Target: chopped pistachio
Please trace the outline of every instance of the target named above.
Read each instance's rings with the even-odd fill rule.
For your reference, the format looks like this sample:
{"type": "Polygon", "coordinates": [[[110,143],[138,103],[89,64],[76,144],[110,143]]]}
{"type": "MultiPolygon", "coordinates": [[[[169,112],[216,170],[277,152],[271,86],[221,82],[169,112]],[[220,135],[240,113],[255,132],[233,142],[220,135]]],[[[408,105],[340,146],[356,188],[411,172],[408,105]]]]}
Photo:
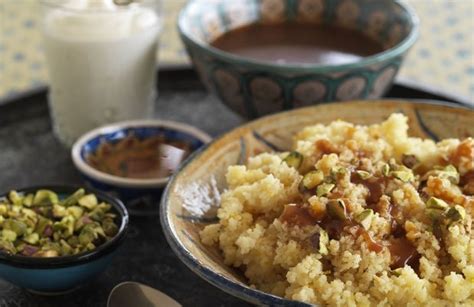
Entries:
{"type": "Polygon", "coordinates": [[[373,216],[374,216],[374,213],[372,209],[366,209],[362,211],[362,212],[355,216],[355,221],[361,225],[362,225],[363,228],[367,230],[370,228],[373,216]]]}
{"type": "Polygon", "coordinates": [[[93,194],[89,194],[82,197],[78,200],[79,205],[86,208],[90,210],[94,209],[98,204],[98,201],[95,195],[93,194]]]}
{"type": "Polygon", "coordinates": [[[114,222],[117,216],[112,210],[112,205],[99,201],[94,194],[85,195],[85,191],[80,189],[63,201],[59,201],[58,197],[54,192],[47,190],[40,190],[35,193],[24,196],[15,192],[10,192],[8,197],[0,200],[0,252],[36,257],[55,257],[75,254],[89,251],[109,240],[118,233],[118,227],[114,222]]]}
{"type": "Polygon", "coordinates": [[[287,165],[296,169],[298,169],[301,165],[303,161],[303,155],[300,153],[296,151],[292,151],[294,152],[289,153],[283,160],[287,165]]]}
{"type": "Polygon", "coordinates": [[[329,245],[329,238],[328,234],[325,230],[321,229],[319,235],[320,235],[319,240],[319,253],[322,255],[326,255],[328,254],[328,250],[327,246],[329,245]]]}
{"type": "Polygon", "coordinates": [[[454,205],[456,206],[452,207],[447,211],[446,216],[449,219],[454,222],[464,220],[466,216],[466,214],[465,210],[462,206],[458,205],[454,205]]]}
{"type": "Polygon", "coordinates": [[[11,219],[11,218],[4,221],[3,225],[4,230],[10,230],[14,232],[19,236],[25,234],[27,227],[25,223],[21,221],[15,219],[11,219]]]}
{"type": "Polygon", "coordinates": [[[12,241],[5,240],[1,238],[0,239],[0,251],[3,251],[10,254],[16,254],[17,251],[12,241]]]}
{"type": "Polygon", "coordinates": [[[74,193],[68,197],[63,201],[62,202],[63,205],[67,207],[69,206],[73,206],[77,204],[80,198],[82,198],[85,194],[85,190],[81,188],[74,193]]]}
{"type": "Polygon", "coordinates": [[[2,239],[6,241],[13,242],[17,239],[17,233],[9,229],[3,229],[2,232],[2,239]]]}
{"type": "Polygon", "coordinates": [[[345,220],[347,219],[347,215],[346,208],[344,201],[342,199],[339,199],[335,200],[330,200],[327,204],[327,213],[332,217],[341,220],[345,220]]]}
{"type": "Polygon", "coordinates": [[[361,179],[365,180],[371,177],[372,176],[369,172],[361,170],[357,170],[356,172],[359,176],[361,179]]]}
{"type": "Polygon", "coordinates": [[[27,194],[23,200],[23,205],[27,207],[31,207],[33,205],[34,195],[30,193],[31,194],[27,194]]]}
{"type": "Polygon", "coordinates": [[[71,215],[76,219],[78,219],[83,216],[84,212],[84,209],[78,206],[71,206],[67,208],[67,213],[71,215]]]}
{"type": "Polygon", "coordinates": [[[57,204],[59,201],[57,194],[52,191],[48,190],[38,190],[35,195],[33,201],[33,205],[46,205],[57,204]]]}
{"type": "Polygon", "coordinates": [[[23,198],[15,191],[10,191],[9,196],[9,198],[13,205],[18,206],[22,206],[23,204],[23,198]]]}
{"type": "Polygon", "coordinates": [[[408,182],[414,180],[414,176],[412,170],[411,170],[404,166],[400,166],[396,171],[392,171],[391,174],[394,177],[404,182],[408,182]]]}
{"type": "Polygon", "coordinates": [[[389,164],[385,164],[382,166],[381,173],[382,171],[382,175],[387,176],[389,176],[390,172],[390,168],[389,164]]]}
{"type": "Polygon", "coordinates": [[[449,206],[444,200],[433,197],[430,197],[426,204],[427,208],[440,210],[444,210],[448,208],[449,206]]]}
{"type": "Polygon", "coordinates": [[[57,218],[61,218],[67,215],[67,212],[65,207],[57,204],[54,204],[53,207],[53,216],[57,218]]]}
{"type": "Polygon", "coordinates": [[[327,195],[335,186],[335,184],[329,183],[322,183],[317,187],[316,194],[319,197],[327,195]]]}
{"type": "Polygon", "coordinates": [[[37,233],[31,233],[23,238],[24,241],[30,244],[34,245],[38,243],[39,241],[39,234],[37,233]]]}
{"type": "Polygon", "coordinates": [[[426,211],[427,215],[433,220],[442,220],[443,218],[444,210],[435,209],[431,209],[427,208],[426,211]]]}
{"type": "Polygon", "coordinates": [[[341,166],[337,166],[333,168],[332,167],[330,174],[330,176],[333,182],[338,181],[336,180],[342,177],[346,174],[347,174],[347,169],[341,166]]]}
{"type": "Polygon", "coordinates": [[[398,268],[394,270],[392,270],[392,273],[396,276],[400,276],[402,274],[403,268],[398,268]]]}

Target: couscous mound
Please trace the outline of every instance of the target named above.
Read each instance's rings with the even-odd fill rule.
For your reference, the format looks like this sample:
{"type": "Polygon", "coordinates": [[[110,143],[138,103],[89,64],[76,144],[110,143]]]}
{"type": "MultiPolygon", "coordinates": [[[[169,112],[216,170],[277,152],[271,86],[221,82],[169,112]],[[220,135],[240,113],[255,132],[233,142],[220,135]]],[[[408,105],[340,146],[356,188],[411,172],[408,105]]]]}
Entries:
{"type": "Polygon", "coordinates": [[[226,264],[241,269],[253,287],[287,298],[315,304],[325,304],[337,306],[419,306],[474,305],[474,237],[473,233],[474,183],[474,141],[471,137],[464,140],[449,139],[438,142],[409,137],[407,118],[400,114],[393,114],[384,123],[368,126],[358,126],[342,121],[336,121],[327,126],[319,124],[305,128],[296,135],[292,152],[276,153],[263,153],[249,159],[247,165],[229,166],[226,177],[229,189],[221,195],[221,206],[218,212],[219,223],[204,227],[201,233],[202,242],[207,245],[216,245],[222,252],[226,264]]]}

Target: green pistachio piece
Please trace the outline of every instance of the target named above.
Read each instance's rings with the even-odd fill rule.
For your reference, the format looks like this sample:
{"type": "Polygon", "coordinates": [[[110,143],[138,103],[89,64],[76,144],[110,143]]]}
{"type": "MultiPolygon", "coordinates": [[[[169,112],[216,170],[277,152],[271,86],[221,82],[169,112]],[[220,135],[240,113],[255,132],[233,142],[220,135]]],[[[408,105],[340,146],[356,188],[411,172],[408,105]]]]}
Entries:
{"type": "Polygon", "coordinates": [[[454,184],[459,184],[460,178],[460,176],[456,168],[452,165],[449,165],[444,168],[442,176],[443,178],[443,176],[449,180],[454,184]]]}
{"type": "Polygon", "coordinates": [[[90,227],[87,227],[90,225],[86,225],[81,231],[81,232],[78,238],[81,245],[88,245],[86,244],[93,242],[96,238],[97,240],[98,236],[96,232],[90,227]]]}
{"type": "Polygon", "coordinates": [[[414,180],[414,176],[412,170],[404,166],[400,166],[397,171],[392,171],[391,174],[394,177],[404,182],[409,182],[414,180]]]}
{"type": "Polygon", "coordinates": [[[109,219],[105,219],[103,222],[102,227],[104,232],[108,237],[112,237],[116,235],[118,231],[118,227],[114,222],[113,220],[109,219]]]}
{"type": "Polygon", "coordinates": [[[347,215],[346,208],[344,201],[342,199],[339,199],[335,200],[330,200],[327,204],[327,213],[332,217],[341,220],[345,220],[347,219],[347,215]]]}
{"type": "Polygon", "coordinates": [[[78,201],[79,205],[86,208],[90,210],[92,210],[98,205],[98,201],[95,195],[93,194],[88,194],[86,195],[81,197],[78,201]]]}
{"type": "Polygon", "coordinates": [[[444,211],[445,210],[433,209],[426,208],[426,212],[430,219],[435,220],[441,220],[443,219],[444,211]]]}
{"type": "Polygon", "coordinates": [[[283,160],[287,165],[296,169],[298,169],[301,165],[303,161],[304,158],[302,154],[296,151],[292,151],[294,152],[290,152],[283,160]]]}
{"type": "Polygon", "coordinates": [[[449,206],[444,200],[433,197],[430,197],[426,204],[426,207],[430,209],[445,210],[445,209],[449,208],[449,206]]]}
{"type": "Polygon", "coordinates": [[[373,176],[369,173],[369,172],[361,170],[357,170],[356,172],[359,176],[360,178],[364,180],[368,179],[373,176]]]}
{"type": "Polygon", "coordinates": [[[9,192],[9,198],[13,205],[18,206],[23,206],[23,199],[15,190],[9,192]]]}
{"type": "Polygon", "coordinates": [[[10,230],[16,233],[16,235],[20,236],[24,234],[25,233],[27,229],[27,225],[23,222],[15,219],[7,219],[3,224],[4,229],[10,230]]]}
{"type": "Polygon", "coordinates": [[[73,216],[76,220],[82,217],[84,213],[84,209],[78,206],[72,206],[67,208],[67,213],[73,216]]]}
{"type": "Polygon", "coordinates": [[[31,233],[23,238],[23,242],[24,241],[30,244],[35,245],[39,242],[39,238],[40,238],[38,233],[31,233]]]}
{"type": "Polygon", "coordinates": [[[30,193],[31,194],[27,194],[23,200],[23,205],[27,207],[31,207],[33,205],[34,195],[30,193]]]}
{"type": "Polygon", "coordinates": [[[454,205],[456,206],[452,207],[447,211],[446,216],[449,219],[454,222],[459,221],[461,221],[465,219],[466,215],[465,209],[461,206],[459,205],[454,205]]]}
{"type": "Polygon", "coordinates": [[[382,175],[387,176],[385,177],[389,176],[390,172],[390,168],[389,164],[384,164],[382,167],[381,171],[382,175]]]}
{"type": "Polygon", "coordinates": [[[9,229],[3,229],[2,232],[2,239],[6,241],[12,242],[16,241],[17,237],[17,233],[9,229]]]}
{"type": "Polygon", "coordinates": [[[72,236],[67,239],[67,243],[71,246],[76,246],[80,244],[79,240],[77,236],[72,236]]]}
{"type": "Polygon", "coordinates": [[[3,239],[3,235],[2,233],[2,238],[0,238],[0,251],[3,251],[10,254],[16,254],[17,251],[12,241],[7,240],[3,239]]]}
{"type": "Polygon", "coordinates": [[[78,190],[64,200],[62,201],[62,205],[67,206],[65,207],[72,206],[73,206],[77,204],[80,198],[82,198],[85,194],[85,190],[81,188],[81,189],[78,190]]]}
{"type": "Polygon", "coordinates": [[[65,207],[62,206],[54,203],[52,212],[54,217],[57,218],[61,218],[66,216],[67,215],[67,211],[65,207]]]}
{"type": "Polygon", "coordinates": [[[7,215],[8,211],[8,206],[6,204],[2,203],[1,205],[0,203],[0,215],[5,216],[7,215]]]}
{"type": "Polygon", "coordinates": [[[392,273],[396,276],[401,276],[403,268],[398,268],[394,270],[392,270],[392,273]]]}
{"type": "Polygon", "coordinates": [[[304,188],[308,190],[312,189],[322,182],[324,179],[324,174],[322,171],[318,170],[313,170],[304,175],[302,182],[304,188]]]}
{"type": "Polygon", "coordinates": [[[92,243],[91,242],[86,245],[86,250],[90,251],[95,249],[97,247],[92,243]]]}
{"type": "Polygon", "coordinates": [[[33,201],[33,205],[46,205],[57,204],[59,203],[59,199],[57,195],[57,194],[52,191],[43,189],[45,190],[38,190],[35,195],[33,201]]]}
{"type": "Polygon", "coordinates": [[[72,254],[73,249],[65,240],[61,239],[60,242],[61,251],[61,255],[68,255],[72,254]]]}
{"type": "Polygon", "coordinates": [[[330,193],[331,191],[335,186],[335,184],[329,183],[322,183],[317,187],[316,194],[319,198],[320,197],[324,196],[330,193]]]}
{"type": "Polygon", "coordinates": [[[319,253],[322,255],[326,255],[328,254],[328,250],[327,246],[329,245],[329,238],[328,233],[324,230],[321,229],[319,235],[320,233],[319,242],[319,253]]]}
{"type": "Polygon", "coordinates": [[[374,213],[372,209],[365,209],[357,215],[356,215],[354,219],[358,223],[366,230],[367,230],[370,228],[373,216],[374,216],[374,213]]]}
{"type": "Polygon", "coordinates": [[[3,228],[3,224],[5,220],[5,219],[1,214],[0,217],[0,228],[3,228]]]}
{"type": "Polygon", "coordinates": [[[100,208],[98,207],[94,209],[89,213],[89,217],[93,220],[96,221],[100,221],[102,220],[104,216],[104,211],[100,208]]]}
{"type": "Polygon", "coordinates": [[[332,168],[330,172],[331,182],[333,182],[337,181],[337,179],[342,177],[348,173],[347,169],[341,166],[337,166],[333,168],[332,168]]]}

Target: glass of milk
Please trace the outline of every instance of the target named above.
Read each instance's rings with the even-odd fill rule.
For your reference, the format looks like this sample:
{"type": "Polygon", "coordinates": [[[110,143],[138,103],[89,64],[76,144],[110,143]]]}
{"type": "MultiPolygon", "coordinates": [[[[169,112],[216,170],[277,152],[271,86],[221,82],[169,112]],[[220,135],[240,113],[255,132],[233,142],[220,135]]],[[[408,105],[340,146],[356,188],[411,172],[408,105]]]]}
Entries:
{"type": "Polygon", "coordinates": [[[49,101],[55,134],[66,145],[70,145],[82,134],[98,126],[117,121],[142,118],[152,116],[156,94],[156,61],[158,37],[161,28],[160,7],[160,0],[42,0],[41,4],[42,10],[42,28],[47,66],[50,80],[49,101]]]}

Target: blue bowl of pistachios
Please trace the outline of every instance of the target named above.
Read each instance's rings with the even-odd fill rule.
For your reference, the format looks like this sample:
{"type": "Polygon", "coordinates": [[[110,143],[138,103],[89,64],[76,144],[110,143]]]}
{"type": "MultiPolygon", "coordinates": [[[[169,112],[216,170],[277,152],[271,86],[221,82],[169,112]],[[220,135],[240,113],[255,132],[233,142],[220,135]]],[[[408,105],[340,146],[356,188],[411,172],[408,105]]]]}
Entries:
{"type": "Polygon", "coordinates": [[[51,295],[65,293],[80,287],[105,270],[117,253],[126,236],[129,216],[125,207],[121,201],[97,190],[75,186],[62,185],[60,186],[45,186],[25,188],[0,194],[0,278],[35,293],[51,295]]]}

